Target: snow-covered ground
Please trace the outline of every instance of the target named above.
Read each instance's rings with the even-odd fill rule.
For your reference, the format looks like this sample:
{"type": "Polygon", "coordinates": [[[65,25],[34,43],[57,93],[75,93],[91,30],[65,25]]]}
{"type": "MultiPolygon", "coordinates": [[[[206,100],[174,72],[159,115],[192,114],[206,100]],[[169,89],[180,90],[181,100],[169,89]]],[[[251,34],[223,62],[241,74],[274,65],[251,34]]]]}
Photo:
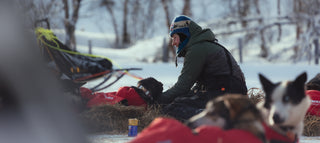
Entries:
{"type": "MultiPolygon", "coordinates": [[[[173,62],[165,63],[161,63],[141,62],[141,59],[151,59],[156,55],[161,53],[160,49],[163,41],[163,37],[159,37],[139,42],[127,49],[117,49],[94,47],[93,50],[93,54],[106,56],[112,60],[114,64],[114,68],[142,68],[142,70],[129,72],[135,75],[143,78],[150,77],[156,78],[164,84],[164,91],[174,85],[178,77],[183,64],[181,62],[177,68],[173,62]]],[[[248,54],[244,59],[245,62],[240,65],[245,75],[248,88],[256,87],[260,88],[261,86],[258,77],[258,73],[262,73],[271,80],[275,82],[283,80],[293,80],[295,77],[303,72],[307,72],[308,80],[310,79],[320,72],[320,66],[303,62],[297,64],[283,63],[269,63],[259,59],[255,59],[256,56],[248,54]]],[[[88,138],[94,143],[117,142],[115,143],[127,142],[133,138],[126,135],[92,135],[88,138]]],[[[128,86],[135,85],[139,80],[127,75],[113,85],[102,92],[108,92],[115,91],[122,86],[128,86]]],[[[320,141],[320,137],[302,137],[300,143],[314,143],[320,141]]],[[[103,79],[99,79],[88,83],[84,86],[91,87],[98,83],[103,79]]],[[[78,48],[81,52],[88,52],[88,47],[79,45],[78,48]]]]}

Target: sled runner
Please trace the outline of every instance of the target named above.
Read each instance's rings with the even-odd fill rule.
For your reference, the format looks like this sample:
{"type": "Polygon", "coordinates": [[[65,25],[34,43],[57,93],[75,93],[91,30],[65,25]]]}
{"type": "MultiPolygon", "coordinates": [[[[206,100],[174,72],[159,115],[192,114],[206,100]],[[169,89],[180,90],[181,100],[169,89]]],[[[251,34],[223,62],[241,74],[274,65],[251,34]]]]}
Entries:
{"type": "MultiPolygon", "coordinates": [[[[80,53],[76,51],[73,51],[68,47],[58,40],[58,39],[51,30],[42,28],[36,28],[35,32],[37,37],[37,41],[41,52],[45,59],[48,63],[49,67],[53,69],[53,70],[61,80],[67,81],[68,84],[73,84],[72,86],[80,87],[88,81],[104,77],[104,79],[102,82],[95,86],[89,89],[93,91],[98,91],[109,87],[115,83],[125,75],[125,74],[133,76],[127,72],[133,70],[142,70],[139,68],[113,69],[113,65],[110,59],[106,58],[106,57],[80,53]],[[114,76],[116,77],[112,82],[108,81],[114,76]]],[[[137,77],[134,78],[143,79],[138,77],[137,77]]]]}

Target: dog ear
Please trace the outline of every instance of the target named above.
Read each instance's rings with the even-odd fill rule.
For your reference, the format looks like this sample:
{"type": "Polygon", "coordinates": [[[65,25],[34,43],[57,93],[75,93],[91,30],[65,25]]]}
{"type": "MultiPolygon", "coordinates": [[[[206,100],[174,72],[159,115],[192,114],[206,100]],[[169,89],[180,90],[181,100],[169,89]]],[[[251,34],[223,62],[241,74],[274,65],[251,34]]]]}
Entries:
{"type": "Polygon", "coordinates": [[[300,85],[304,85],[307,79],[307,74],[308,73],[304,72],[298,76],[294,81],[294,84],[300,86],[300,85]]]}
{"type": "Polygon", "coordinates": [[[230,100],[224,100],[224,103],[227,108],[229,111],[230,120],[234,120],[239,112],[239,111],[237,110],[241,108],[237,108],[236,101],[232,99],[228,99],[230,100]]]}
{"type": "Polygon", "coordinates": [[[265,92],[268,91],[270,91],[274,88],[275,84],[273,83],[261,74],[259,72],[259,78],[263,88],[265,92]]]}
{"type": "Polygon", "coordinates": [[[307,75],[305,71],[304,73],[300,74],[292,83],[293,87],[294,88],[296,93],[300,93],[298,94],[291,94],[294,95],[298,95],[295,97],[291,97],[294,98],[298,101],[303,100],[300,98],[304,98],[306,96],[305,93],[305,83],[307,79],[307,75]],[[301,96],[298,96],[299,95],[301,96]]]}

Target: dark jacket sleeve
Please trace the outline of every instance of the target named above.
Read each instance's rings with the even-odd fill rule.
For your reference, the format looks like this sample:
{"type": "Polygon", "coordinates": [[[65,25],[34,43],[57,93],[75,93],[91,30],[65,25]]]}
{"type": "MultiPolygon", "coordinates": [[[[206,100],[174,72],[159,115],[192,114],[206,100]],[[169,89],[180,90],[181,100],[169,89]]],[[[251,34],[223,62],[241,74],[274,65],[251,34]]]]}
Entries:
{"type": "Polygon", "coordinates": [[[160,98],[160,102],[163,103],[168,103],[173,101],[176,97],[181,96],[179,97],[184,96],[189,92],[191,87],[193,86],[196,81],[196,80],[201,73],[204,65],[207,52],[203,49],[199,49],[202,48],[198,44],[189,48],[188,51],[185,56],[184,63],[181,73],[178,79],[178,80],[173,87],[164,92],[160,98]]]}

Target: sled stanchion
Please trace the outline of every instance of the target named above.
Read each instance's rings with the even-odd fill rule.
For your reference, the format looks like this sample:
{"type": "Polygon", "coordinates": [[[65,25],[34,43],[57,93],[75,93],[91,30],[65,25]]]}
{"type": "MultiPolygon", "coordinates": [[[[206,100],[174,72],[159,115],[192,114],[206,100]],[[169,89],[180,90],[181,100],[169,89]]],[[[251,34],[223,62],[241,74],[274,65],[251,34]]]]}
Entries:
{"type": "Polygon", "coordinates": [[[105,83],[111,78],[112,74],[109,74],[104,80],[104,81],[94,87],[89,90],[93,91],[96,90],[96,89],[105,83]]]}
{"type": "Polygon", "coordinates": [[[118,71],[128,75],[139,80],[142,80],[143,78],[132,74],[127,71],[132,70],[143,70],[140,68],[132,68],[128,69],[120,70],[118,71]],[[123,71],[124,71],[125,72],[123,72],[123,71]]]}
{"type": "Polygon", "coordinates": [[[122,78],[126,73],[123,71],[138,70],[143,70],[140,68],[129,68],[127,69],[116,69],[110,72],[109,73],[108,77],[107,77],[100,83],[94,87],[90,89],[93,92],[99,91],[105,89],[109,87],[122,78]],[[114,81],[103,87],[99,88],[101,86],[108,81],[115,72],[121,72],[121,75],[117,77],[118,78],[114,80],[114,81]]]}
{"type": "Polygon", "coordinates": [[[137,70],[142,70],[142,68],[126,68],[124,69],[116,69],[113,71],[124,71],[137,70]]]}
{"type": "MultiPolygon", "coordinates": [[[[107,70],[103,72],[97,73],[92,75],[79,78],[74,79],[74,80],[79,82],[80,81],[84,81],[92,79],[92,78],[104,75],[109,74],[114,71],[123,71],[138,70],[143,70],[140,68],[128,68],[126,69],[121,69],[107,70]]],[[[134,75],[129,75],[132,76],[134,75]]]]}
{"type": "Polygon", "coordinates": [[[93,91],[91,92],[99,91],[107,88],[114,84],[116,82],[124,76],[126,74],[121,74],[118,78],[109,84],[104,87],[100,88],[101,89],[96,89],[93,91]]]}
{"type": "Polygon", "coordinates": [[[85,81],[90,79],[91,78],[97,77],[100,76],[108,74],[112,72],[111,70],[106,70],[106,71],[98,73],[92,75],[79,78],[76,78],[75,81],[85,81]]]}

